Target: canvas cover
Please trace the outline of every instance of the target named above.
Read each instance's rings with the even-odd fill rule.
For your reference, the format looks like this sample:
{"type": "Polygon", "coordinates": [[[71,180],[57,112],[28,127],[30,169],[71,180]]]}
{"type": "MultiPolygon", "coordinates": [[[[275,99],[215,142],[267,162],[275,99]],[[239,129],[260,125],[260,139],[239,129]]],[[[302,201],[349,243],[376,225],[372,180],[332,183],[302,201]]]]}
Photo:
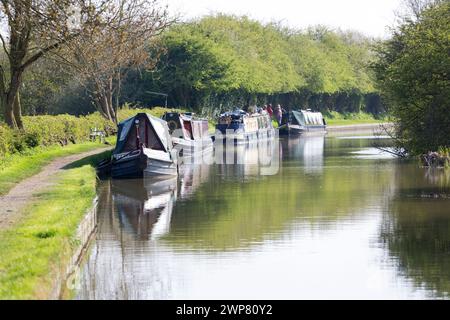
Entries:
{"type": "Polygon", "coordinates": [[[127,151],[132,148],[136,148],[136,131],[135,120],[139,120],[139,133],[142,142],[148,141],[148,145],[146,147],[167,152],[172,149],[172,142],[167,125],[165,121],[145,113],[138,113],[138,114],[119,123],[118,128],[118,140],[113,154],[118,154],[127,151]]]}
{"type": "Polygon", "coordinates": [[[303,111],[292,111],[293,117],[293,122],[297,122],[298,124],[302,126],[315,125],[323,125],[323,117],[321,113],[319,112],[313,112],[307,111],[301,110],[303,111]]]}

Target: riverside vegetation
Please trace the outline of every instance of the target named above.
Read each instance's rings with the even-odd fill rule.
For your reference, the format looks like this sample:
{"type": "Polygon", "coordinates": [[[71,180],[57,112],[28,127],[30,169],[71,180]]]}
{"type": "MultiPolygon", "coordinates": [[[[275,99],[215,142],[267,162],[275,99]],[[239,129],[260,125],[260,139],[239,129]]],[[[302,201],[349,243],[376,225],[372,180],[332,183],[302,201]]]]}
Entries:
{"type": "Polygon", "coordinates": [[[379,44],[377,51],[378,57],[374,65],[378,86],[388,106],[389,113],[395,117],[395,127],[393,133],[397,146],[404,148],[412,155],[417,155],[440,150],[441,155],[449,163],[448,151],[450,147],[450,114],[449,110],[450,92],[450,1],[432,1],[422,10],[418,10],[414,16],[406,18],[404,22],[394,31],[392,38],[379,44]]]}

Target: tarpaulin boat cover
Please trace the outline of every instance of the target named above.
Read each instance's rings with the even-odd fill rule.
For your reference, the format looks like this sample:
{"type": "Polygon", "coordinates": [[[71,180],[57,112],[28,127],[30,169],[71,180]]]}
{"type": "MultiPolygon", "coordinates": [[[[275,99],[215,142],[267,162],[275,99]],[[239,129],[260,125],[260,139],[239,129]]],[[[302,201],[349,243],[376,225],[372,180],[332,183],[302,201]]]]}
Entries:
{"type": "Polygon", "coordinates": [[[119,123],[118,128],[118,138],[114,154],[122,153],[130,150],[129,144],[133,145],[135,149],[136,131],[135,121],[139,119],[139,127],[140,139],[145,145],[145,142],[151,140],[151,145],[146,145],[146,147],[167,152],[169,152],[173,147],[171,138],[166,121],[145,113],[138,113],[138,114],[119,123]]]}
{"type": "Polygon", "coordinates": [[[321,113],[319,112],[315,112],[300,110],[302,111],[292,111],[295,120],[298,124],[302,126],[315,125],[323,125],[323,117],[321,113]]]}

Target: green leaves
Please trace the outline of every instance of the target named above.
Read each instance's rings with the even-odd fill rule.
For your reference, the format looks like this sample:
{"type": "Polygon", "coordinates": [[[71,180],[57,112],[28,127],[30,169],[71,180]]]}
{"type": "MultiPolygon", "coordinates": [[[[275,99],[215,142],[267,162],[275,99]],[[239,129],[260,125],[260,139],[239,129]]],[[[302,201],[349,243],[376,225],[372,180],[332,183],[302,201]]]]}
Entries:
{"type": "Polygon", "coordinates": [[[290,93],[307,90],[313,93],[325,93],[330,94],[346,91],[355,91],[366,93],[374,91],[373,81],[366,64],[371,58],[369,47],[370,41],[362,36],[349,33],[336,33],[324,28],[317,28],[306,33],[301,31],[284,29],[274,24],[263,25],[246,17],[219,15],[209,16],[197,21],[176,25],[163,35],[163,41],[168,51],[159,64],[158,85],[165,91],[176,97],[180,105],[189,106],[196,98],[213,94],[228,94],[235,91],[248,96],[290,93]]]}
{"type": "Polygon", "coordinates": [[[379,85],[393,115],[398,119],[397,134],[399,141],[413,153],[422,153],[450,145],[450,111],[448,103],[450,99],[450,80],[449,76],[450,64],[450,3],[446,2],[432,7],[422,12],[416,21],[407,21],[398,28],[391,39],[379,45],[377,49],[379,60],[374,65],[379,85]]]}

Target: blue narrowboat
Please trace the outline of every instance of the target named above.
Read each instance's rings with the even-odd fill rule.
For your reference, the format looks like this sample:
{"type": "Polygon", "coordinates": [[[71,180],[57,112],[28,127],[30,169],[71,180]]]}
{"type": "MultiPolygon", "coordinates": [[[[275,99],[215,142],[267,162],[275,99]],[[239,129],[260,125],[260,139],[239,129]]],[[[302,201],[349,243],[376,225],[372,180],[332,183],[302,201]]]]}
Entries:
{"type": "Polygon", "coordinates": [[[231,141],[237,144],[266,139],[274,139],[275,131],[272,125],[272,122],[268,114],[264,111],[257,113],[249,114],[241,110],[237,110],[221,114],[216,125],[216,131],[215,140],[231,141]]]}

